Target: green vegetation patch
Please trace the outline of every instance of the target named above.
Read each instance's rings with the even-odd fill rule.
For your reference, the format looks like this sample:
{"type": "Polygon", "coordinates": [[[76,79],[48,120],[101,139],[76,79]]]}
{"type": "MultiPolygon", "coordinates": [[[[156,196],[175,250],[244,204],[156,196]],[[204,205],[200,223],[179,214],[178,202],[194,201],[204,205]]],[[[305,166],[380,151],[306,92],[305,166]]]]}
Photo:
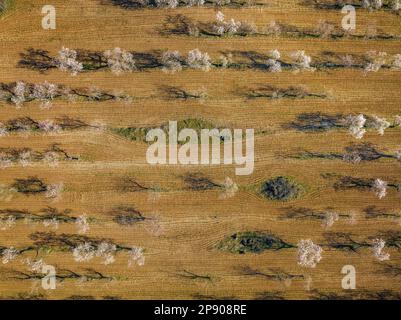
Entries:
{"type": "Polygon", "coordinates": [[[284,241],[277,237],[271,234],[264,232],[255,231],[253,232],[242,232],[236,233],[223,240],[219,243],[217,248],[221,250],[239,254],[243,254],[247,252],[260,253],[266,250],[278,250],[286,248],[292,248],[293,245],[285,243],[284,241]]]}
{"type": "Polygon", "coordinates": [[[279,200],[283,201],[293,199],[299,196],[301,189],[297,184],[287,177],[280,176],[271,179],[263,183],[261,190],[261,193],[266,197],[273,200],[279,200]]]}
{"type": "Polygon", "coordinates": [[[0,0],[0,16],[2,16],[6,14],[8,12],[14,9],[15,7],[15,0],[0,0]]]}
{"type": "MultiPolygon", "coordinates": [[[[165,123],[159,127],[136,127],[116,128],[110,129],[115,133],[119,135],[132,141],[146,142],[146,136],[148,132],[152,129],[161,128],[165,133],[168,142],[169,123],[165,123]]],[[[192,129],[196,131],[199,137],[202,129],[207,129],[211,130],[217,128],[212,122],[206,120],[193,118],[186,119],[177,121],[177,129],[178,133],[184,129],[192,129]]],[[[179,143],[185,143],[184,141],[179,143]]]]}
{"type": "Polygon", "coordinates": [[[128,139],[132,141],[146,141],[146,136],[147,132],[152,128],[141,128],[130,127],[126,128],[114,128],[110,130],[118,135],[128,139]]]}

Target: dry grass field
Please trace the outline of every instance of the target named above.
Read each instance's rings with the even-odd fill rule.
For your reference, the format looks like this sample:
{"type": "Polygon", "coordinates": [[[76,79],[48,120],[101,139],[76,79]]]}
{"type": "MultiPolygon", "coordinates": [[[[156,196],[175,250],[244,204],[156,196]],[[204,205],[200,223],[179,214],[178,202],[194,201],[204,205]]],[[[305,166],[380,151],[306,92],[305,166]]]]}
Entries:
{"type": "Polygon", "coordinates": [[[248,5],[201,6],[169,8],[126,8],[107,0],[55,0],[57,26],[55,30],[43,30],[41,8],[48,3],[41,0],[2,1],[8,5],[0,17],[0,189],[0,297],[6,299],[391,299],[401,299],[401,164],[400,160],[401,136],[401,61],[397,67],[395,55],[401,54],[401,16],[387,7],[371,10],[358,7],[355,35],[328,36],[315,29],[323,21],[341,32],[341,9],[320,8],[302,0],[264,0],[248,5]],[[158,127],[170,121],[187,119],[195,123],[204,121],[220,128],[255,128],[255,169],[251,175],[235,176],[235,165],[149,165],[146,160],[147,143],[138,139],[129,139],[124,129],[158,127]],[[295,31],[270,34],[266,31],[243,35],[188,34],[167,26],[178,15],[195,24],[207,26],[214,21],[218,10],[227,18],[254,23],[258,30],[267,30],[274,24],[292,26],[295,31]],[[46,82],[90,92],[75,100],[56,96],[46,109],[38,98],[16,106],[15,84],[18,80],[35,85],[46,82]],[[178,50],[184,57],[195,48],[208,53],[213,63],[209,71],[187,68],[177,72],[164,72],[160,64],[161,52],[178,50]],[[95,68],[97,54],[117,47],[133,53],[138,69],[117,75],[105,67],[95,68]],[[83,71],[74,76],[53,66],[62,47],[78,50],[78,58],[87,57],[83,71]],[[289,199],[272,199],[263,194],[263,185],[277,177],[283,177],[299,192],[289,199]],[[300,265],[298,259],[299,242],[309,239],[323,248],[320,261],[313,269],[300,265]],[[342,119],[360,114],[368,118],[364,136],[357,140],[342,119]],[[41,284],[42,273],[35,268],[43,262],[56,268],[56,290],[44,290],[41,284]],[[341,285],[345,264],[356,268],[356,290],[344,290],[341,285]],[[299,50],[312,58],[311,68],[299,68],[290,62],[292,53],[299,50]],[[273,48],[281,52],[282,72],[270,72],[266,63],[273,48]],[[369,51],[387,52],[385,64],[366,57],[369,51]],[[48,132],[43,128],[46,120],[54,120],[60,130],[48,132]],[[387,181],[386,196],[378,197],[377,181],[387,181]],[[377,124],[381,118],[390,122],[383,135],[378,133],[377,124]],[[86,261],[78,261],[77,251],[88,245],[86,261]],[[369,63],[379,64],[379,70],[365,72],[369,63]],[[381,253],[374,241],[379,239],[386,243],[381,253]],[[238,187],[226,186],[227,177],[238,187]],[[282,240],[288,247],[276,248],[282,240]],[[286,95],[293,86],[296,94],[286,95]],[[350,63],[339,62],[353,56],[350,63]],[[219,60],[229,60],[226,68],[219,60]],[[310,34],[298,30],[313,30],[310,34]]]}

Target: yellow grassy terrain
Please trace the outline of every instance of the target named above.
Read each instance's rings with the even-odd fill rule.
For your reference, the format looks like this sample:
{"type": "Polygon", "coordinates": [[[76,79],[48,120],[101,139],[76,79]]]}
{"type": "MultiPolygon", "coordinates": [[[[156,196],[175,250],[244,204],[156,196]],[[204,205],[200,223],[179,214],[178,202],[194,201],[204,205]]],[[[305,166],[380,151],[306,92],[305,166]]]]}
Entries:
{"type": "MultiPolygon", "coordinates": [[[[182,14],[200,21],[214,20],[216,9],[197,8],[126,10],[94,0],[52,1],[57,9],[57,30],[47,31],[41,28],[41,8],[47,1],[17,0],[15,8],[0,19],[0,82],[8,83],[20,80],[33,83],[46,81],[77,87],[95,86],[109,91],[118,90],[136,97],[132,103],[116,102],[68,102],[58,99],[49,110],[40,109],[38,102],[32,102],[19,109],[5,103],[0,104],[0,122],[24,116],[39,120],[52,119],[66,115],[91,123],[102,123],[111,127],[150,126],[187,118],[203,118],[231,128],[253,128],[266,132],[255,136],[255,171],[250,176],[235,176],[234,166],[151,166],[146,163],[146,144],[127,140],[107,131],[81,130],[52,135],[31,134],[27,136],[15,135],[0,138],[0,147],[29,148],[42,151],[55,142],[80,159],[76,162],[61,162],[55,169],[40,162],[27,167],[15,166],[0,170],[0,184],[8,186],[16,179],[36,176],[50,183],[64,183],[63,197],[54,203],[42,196],[13,195],[1,198],[0,209],[25,209],[36,211],[47,206],[72,210],[72,215],[86,214],[95,220],[87,235],[91,237],[108,238],[119,244],[145,248],[145,266],[127,266],[128,253],[118,253],[114,264],[104,266],[98,258],[86,263],[77,263],[70,252],[40,253],[47,264],[81,273],[90,267],[115,279],[84,282],[75,279],[59,282],[56,290],[44,290],[35,281],[14,279],[8,276],[10,270],[26,270],[19,259],[0,266],[0,296],[8,298],[21,296],[47,299],[116,297],[123,299],[169,299],[222,298],[251,299],[275,297],[290,299],[309,299],[317,292],[347,293],[341,288],[341,267],[352,264],[357,269],[357,288],[375,292],[390,290],[400,293],[400,278],[382,272],[384,262],[378,262],[367,248],[355,253],[328,249],[315,269],[305,269],[298,265],[296,249],[239,255],[218,250],[216,246],[225,237],[240,231],[268,231],[293,244],[302,239],[311,239],[316,243],[325,243],[325,230],[320,221],[281,219],[284,207],[299,207],[357,213],[357,223],[352,225],[341,219],[328,231],[351,233],[358,239],[366,239],[384,231],[399,231],[401,226],[391,219],[366,219],[362,209],[374,205],[391,212],[401,211],[400,194],[392,189],[384,199],[378,199],[373,192],[356,190],[333,191],[333,180],[322,178],[324,173],[401,182],[400,161],[389,159],[351,164],[340,160],[287,158],[282,156],[304,150],[316,152],[340,152],[356,140],[344,130],[313,133],[306,133],[284,128],[300,114],[310,112],[376,115],[390,119],[401,112],[400,72],[385,70],[366,75],[359,70],[336,70],[294,73],[287,71],[276,74],[258,70],[212,70],[208,73],[189,69],[171,75],[158,70],[113,75],[109,70],[83,73],[73,77],[59,70],[51,70],[44,73],[17,67],[21,52],[32,47],[46,50],[55,56],[61,47],[102,51],[116,47],[134,51],[177,50],[184,52],[197,48],[217,59],[223,50],[252,50],[263,53],[276,48],[285,56],[296,50],[304,50],[313,57],[324,51],[363,54],[371,49],[392,54],[401,53],[401,42],[394,40],[344,40],[256,37],[200,38],[159,35],[158,31],[168,14],[182,14]],[[304,85],[311,91],[330,93],[330,99],[247,100],[237,92],[264,84],[279,86],[304,85]],[[255,186],[274,176],[290,176],[306,188],[301,197],[285,202],[268,200],[255,191],[255,186]],[[221,184],[229,176],[240,186],[234,197],[221,199],[221,190],[195,191],[187,189],[182,177],[189,172],[199,172],[221,184]],[[169,101],[161,97],[160,88],[165,84],[191,89],[206,88],[209,98],[203,103],[192,101],[169,101]],[[134,207],[149,219],[131,226],[119,226],[111,221],[109,210],[122,205],[134,207]],[[289,283],[260,276],[247,276],[240,271],[245,265],[266,273],[277,270],[304,276],[289,283]],[[157,187],[161,192],[122,192],[118,184],[125,177],[132,177],[144,185],[157,187]],[[187,278],[185,271],[209,277],[187,278]]],[[[314,27],[321,19],[340,24],[341,12],[320,10],[301,5],[296,1],[265,1],[270,5],[262,8],[221,9],[227,17],[250,21],[262,26],[274,20],[302,27],[314,27]]],[[[386,32],[401,34],[400,17],[386,12],[357,11],[358,27],[363,29],[372,24],[386,32]]],[[[12,229],[0,231],[0,247],[25,247],[33,242],[28,236],[37,231],[50,231],[42,225],[29,225],[19,222],[12,229]]],[[[400,149],[400,128],[390,128],[382,137],[371,131],[363,139],[391,152],[400,149]]],[[[401,249],[385,249],[391,256],[390,262],[400,267],[401,249]]],[[[61,223],[56,233],[76,234],[75,225],[61,223]]]]}

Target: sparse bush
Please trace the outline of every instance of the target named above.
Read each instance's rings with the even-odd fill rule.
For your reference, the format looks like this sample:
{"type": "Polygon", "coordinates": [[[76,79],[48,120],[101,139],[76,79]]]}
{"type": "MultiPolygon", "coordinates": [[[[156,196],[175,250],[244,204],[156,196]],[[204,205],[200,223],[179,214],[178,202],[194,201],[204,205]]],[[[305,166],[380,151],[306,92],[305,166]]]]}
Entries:
{"type": "Polygon", "coordinates": [[[361,249],[366,248],[372,247],[371,246],[368,242],[364,241],[358,241],[353,239],[352,235],[348,233],[334,232],[329,232],[324,234],[324,237],[327,243],[327,244],[324,245],[330,248],[352,252],[357,252],[361,249]]]}
{"type": "Polygon", "coordinates": [[[15,189],[16,189],[17,192],[25,194],[30,194],[45,193],[47,190],[47,185],[41,180],[36,177],[29,177],[31,178],[23,179],[16,179],[14,183],[13,183],[11,187],[15,189]]]}
{"type": "Polygon", "coordinates": [[[374,181],[372,180],[367,180],[359,178],[349,177],[351,176],[344,176],[346,177],[341,177],[339,181],[335,183],[334,188],[337,190],[352,188],[357,188],[368,189],[372,187],[374,181]]]}
{"type": "Polygon", "coordinates": [[[52,207],[47,207],[42,209],[37,212],[33,212],[28,210],[22,210],[8,209],[0,210],[0,216],[13,217],[17,221],[22,220],[35,223],[38,222],[43,222],[49,220],[56,219],[60,223],[75,223],[76,219],[75,217],[71,216],[71,210],[67,209],[62,211],[52,207]]]}
{"type": "Polygon", "coordinates": [[[364,290],[358,289],[356,290],[349,290],[353,292],[334,293],[336,292],[323,292],[315,290],[311,298],[319,300],[401,300],[401,295],[397,292],[390,290],[364,290]]]}
{"type": "Polygon", "coordinates": [[[364,209],[364,212],[367,219],[382,218],[386,218],[397,219],[401,217],[401,213],[391,213],[389,212],[385,209],[380,209],[375,206],[369,206],[364,209]]]}
{"type": "Polygon", "coordinates": [[[139,222],[143,221],[146,219],[142,214],[142,213],[134,208],[130,207],[128,207],[122,206],[124,207],[119,207],[112,210],[110,213],[113,217],[113,221],[117,223],[118,224],[127,226],[128,225],[132,225],[139,222]]]}
{"type": "Polygon", "coordinates": [[[264,278],[268,280],[277,281],[282,282],[285,287],[290,287],[293,280],[304,280],[305,276],[302,274],[289,273],[281,269],[270,268],[267,272],[256,269],[249,266],[241,266],[235,269],[239,270],[241,275],[250,276],[254,276],[264,278]]]}
{"type": "Polygon", "coordinates": [[[123,192],[138,192],[149,191],[153,191],[153,188],[149,187],[146,186],[138,182],[135,178],[131,177],[124,177],[119,181],[118,188],[120,190],[123,192]]]}
{"type": "Polygon", "coordinates": [[[401,269],[399,266],[392,264],[386,264],[384,265],[383,266],[381,270],[380,270],[382,274],[393,277],[397,277],[401,275],[401,269]]]}
{"type": "Polygon", "coordinates": [[[208,98],[208,95],[206,89],[202,88],[201,88],[197,90],[185,90],[177,87],[169,86],[165,86],[161,88],[162,90],[166,95],[167,99],[172,100],[170,99],[187,100],[197,100],[201,102],[202,102],[208,98]]]}
{"type": "MultiPolygon", "coordinates": [[[[55,276],[58,281],[62,282],[66,280],[77,280],[80,282],[98,281],[102,280],[111,281],[116,279],[110,276],[105,275],[100,272],[93,269],[87,269],[81,273],[66,269],[59,269],[55,276]]],[[[39,261],[33,262],[33,266],[38,266],[30,272],[12,271],[9,278],[15,280],[41,280],[43,277],[42,273],[42,268],[45,264],[41,258],[39,261]]],[[[25,259],[29,262],[26,263],[30,266],[29,261],[31,259],[25,259]]]]}
{"type": "Polygon", "coordinates": [[[360,144],[352,144],[349,146],[344,148],[344,153],[328,152],[329,153],[315,152],[305,151],[298,153],[292,157],[299,159],[309,159],[313,158],[326,159],[333,160],[338,159],[355,164],[357,164],[363,161],[374,161],[383,158],[398,159],[397,153],[393,154],[389,154],[378,150],[373,144],[365,142],[360,144]]]}
{"type": "Polygon", "coordinates": [[[297,116],[297,121],[291,123],[289,127],[301,131],[308,131],[312,132],[319,131],[326,131],[344,127],[344,124],[342,122],[342,115],[331,115],[323,114],[319,112],[314,113],[304,113],[297,116]]]}
{"type": "Polygon", "coordinates": [[[269,85],[264,86],[259,88],[251,91],[250,93],[246,94],[248,98],[257,98],[280,99],[286,98],[295,99],[303,99],[309,97],[324,98],[327,96],[324,94],[312,93],[301,87],[292,86],[285,88],[281,88],[269,85]]]}
{"type": "Polygon", "coordinates": [[[214,182],[200,173],[191,173],[184,176],[184,181],[187,185],[189,189],[197,191],[211,190],[212,189],[219,188],[223,187],[219,184],[214,182]]]}
{"type": "Polygon", "coordinates": [[[357,163],[361,161],[372,161],[377,160],[383,157],[387,158],[391,156],[378,151],[372,144],[368,143],[364,143],[360,144],[354,144],[349,146],[345,148],[346,152],[343,157],[344,160],[350,162],[357,163]]]}
{"type": "Polygon", "coordinates": [[[200,28],[200,24],[181,14],[176,15],[172,16],[169,15],[166,19],[162,29],[160,31],[161,34],[166,35],[182,35],[195,36],[195,37],[199,36],[201,31],[200,28]]]}

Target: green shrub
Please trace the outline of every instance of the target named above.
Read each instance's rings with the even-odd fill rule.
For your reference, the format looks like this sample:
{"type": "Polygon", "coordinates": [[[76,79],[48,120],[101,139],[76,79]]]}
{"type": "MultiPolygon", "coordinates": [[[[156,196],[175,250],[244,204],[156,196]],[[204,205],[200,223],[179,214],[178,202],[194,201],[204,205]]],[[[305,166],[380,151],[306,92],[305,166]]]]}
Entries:
{"type": "Polygon", "coordinates": [[[296,184],[289,179],[285,177],[280,176],[267,181],[262,185],[262,189],[261,191],[264,196],[270,199],[275,200],[287,200],[295,198],[299,195],[300,189],[296,184]]]}
{"type": "Polygon", "coordinates": [[[293,245],[285,243],[284,241],[277,237],[271,234],[264,232],[255,231],[253,232],[242,232],[236,233],[221,241],[218,245],[218,249],[229,252],[234,253],[242,254],[247,252],[258,253],[262,252],[266,250],[278,250],[286,248],[292,248],[293,245]]]}

